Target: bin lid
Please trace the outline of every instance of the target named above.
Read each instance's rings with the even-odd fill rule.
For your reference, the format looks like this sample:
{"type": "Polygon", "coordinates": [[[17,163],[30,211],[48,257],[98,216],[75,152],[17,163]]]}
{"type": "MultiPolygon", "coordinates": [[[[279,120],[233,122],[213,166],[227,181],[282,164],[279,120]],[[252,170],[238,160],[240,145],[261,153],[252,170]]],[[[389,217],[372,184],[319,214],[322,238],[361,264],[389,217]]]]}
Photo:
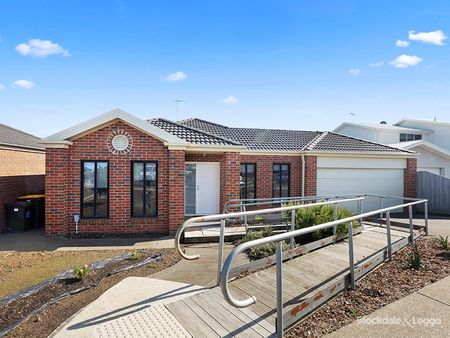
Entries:
{"type": "Polygon", "coordinates": [[[15,202],[10,202],[4,203],[5,206],[10,207],[26,207],[32,205],[30,202],[24,201],[13,201],[15,202]]]}
{"type": "Polygon", "coordinates": [[[29,194],[31,195],[26,195],[18,197],[17,199],[35,199],[44,198],[45,196],[45,194],[29,194]]]}

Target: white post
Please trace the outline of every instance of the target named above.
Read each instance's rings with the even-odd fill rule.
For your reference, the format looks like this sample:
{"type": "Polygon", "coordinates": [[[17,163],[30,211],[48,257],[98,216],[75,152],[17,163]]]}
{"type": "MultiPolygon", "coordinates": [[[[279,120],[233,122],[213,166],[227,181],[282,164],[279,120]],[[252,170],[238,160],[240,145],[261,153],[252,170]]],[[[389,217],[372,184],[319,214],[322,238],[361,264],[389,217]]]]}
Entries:
{"type": "MultiPolygon", "coordinates": [[[[291,231],[293,231],[295,230],[296,214],[296,210],[292,210],[291,213],[291,231]]],[[[293,249],[295,248],[295,241],[294,237],[291,237],[290,242],[290,248],[293,249]]]]}
{"type": "Polygon", "coordinates": [[[277,308],[276,329],[278,338],[282,338],[284,329],[283,316],[283,266],[282,268],[283,261],[282,257],[283,255],[283,241],[277,242],[276,251],[276,285],[277,287],[276,291],[277,303],[277,308]]]}
{"type": "Polygon", "coordinates": [[[390,261],[392,258],[392,243],[391,236],[390,217],[390,213],[388,210],[386,213],[386,222],[387,240],[387,246],[388,260],[390,261]]]}
{"type": "Polygon", "coordinates": [[[355,279],[354,260],[353,239],[353,227],[352,222],[348,222],[348,234],[349,254],[349,259],[350,277],[351,289],[355,289],[355,279]]]}
{"type": "Polygon", "coordinates": [[[220,285],[220,278],[222,269],[224,253],[224,236],[225,224],[225,220],[221,220],[220,223],[220,231],[219,246],[218,259],[217,278],[217,285],[220,285]]]}

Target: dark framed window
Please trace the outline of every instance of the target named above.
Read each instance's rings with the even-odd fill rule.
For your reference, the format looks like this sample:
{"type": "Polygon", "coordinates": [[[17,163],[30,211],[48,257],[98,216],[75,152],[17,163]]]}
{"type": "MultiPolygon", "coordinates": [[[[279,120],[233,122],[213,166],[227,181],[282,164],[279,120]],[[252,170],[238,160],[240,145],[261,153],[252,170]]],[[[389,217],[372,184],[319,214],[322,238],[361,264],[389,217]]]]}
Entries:
{"type": "Polygon", "coordinates": [[[400,142],[405,142],[409,141],[420,140],[422,139],[422,135],[420,134],[409,134],[401,133],[400,136],[400,142]]]}
{"type": "Polygon", "coordinates": [[[256,198],[256,164],[246,163],[240,164],[240,199],[252,199],[256,198]]]}
{"type": "Polygon", "coordinates": [[[153,161],[148,162],[140,161],[133,161],[131,164],[132,169],[131,178],[132,182],[131,183],[132,187],[131,196],[131,209],[132,217],[157,217],[157,184],[158,180],[157,173],[157,162],[153,161]]]}
{"type": "Polygon", "coordinates": [[[291,196],[290,195],[290,164],[273,164],[273,198],[287,197],[291,196]]]}
{"type": "Polygon", "coordinates": [[[109,214],[109,166],[108,161],[82,161],[81,176],[81,218],[107,218],[109,214]]]}

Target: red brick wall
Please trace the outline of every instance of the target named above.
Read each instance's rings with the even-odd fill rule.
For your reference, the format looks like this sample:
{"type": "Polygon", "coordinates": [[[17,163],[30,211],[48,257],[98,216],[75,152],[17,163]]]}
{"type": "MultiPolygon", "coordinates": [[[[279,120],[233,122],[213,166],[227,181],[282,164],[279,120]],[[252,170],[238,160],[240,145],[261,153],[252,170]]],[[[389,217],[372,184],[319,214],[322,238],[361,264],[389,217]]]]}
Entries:
{"type": "Polygon", "coordinates": [[[16,200],[17,197],[24,195],[44,192],[44,183],[45,175],[23,175],[21,176],[6,176],[0,177],[0,233],[2,233],[5,229],[6,224],[4,203],[12,202],[16,200]]]}
{"type": "Polygon", "coordinates": [[[236,153],[228,152],[229,153],[224,153],[222,159],[220,167],[220,200],[221,208],[222,210],[227,200],[233,199],[240,198],[240,154],[236,153]]]}
{"type": "Polygon", "coordinates": [[[404,170],[404,196],[407,197],[415,198],[416,196],[416,190],[417,168],[417,159],[413,158],[409,158],[411,159],[407,159],[407,166],[404,170]]]}
{"type": "Polygon", "coordinates": [[[301,182],[302,184],[301,173],[302,169],[300,156],[288,156],[266,155],[242,155],[240,163],[256,163],[256,198],[272,198],[273,196],[272,192],[273,188],[272,184],[273,174],[273,163],[283,163],[290,164],[290,196],[301,196],[301,182]]]}
{"type": "Polygon", "coordinates": [[[305,187],[304,192],[305,196],[316,196],[317,188],[317,157],[315,156],[305,156],[305,187]]]}
{"type": "Polygon", "coordinates": [[[169,150],[169,199],[169,204],[170,208],[169,213],[169,233],[173,235],[184,220],[184,189],[185,167],[185,152],[180,150],[169,150]]]}

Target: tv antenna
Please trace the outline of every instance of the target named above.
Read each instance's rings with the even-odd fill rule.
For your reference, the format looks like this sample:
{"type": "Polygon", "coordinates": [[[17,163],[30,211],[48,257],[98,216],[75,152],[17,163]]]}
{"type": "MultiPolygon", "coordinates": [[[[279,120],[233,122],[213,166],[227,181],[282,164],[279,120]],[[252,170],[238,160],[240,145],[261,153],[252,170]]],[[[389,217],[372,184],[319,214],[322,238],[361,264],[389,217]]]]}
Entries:
{"type": "Polygon", "coordinates": [[[187,101],[179,99],[173,99],[172,101],[176,103],[176,121],[180,120],[179,119],[179,105],[180,103],[184,103],[187,102],[187,101]]]}

